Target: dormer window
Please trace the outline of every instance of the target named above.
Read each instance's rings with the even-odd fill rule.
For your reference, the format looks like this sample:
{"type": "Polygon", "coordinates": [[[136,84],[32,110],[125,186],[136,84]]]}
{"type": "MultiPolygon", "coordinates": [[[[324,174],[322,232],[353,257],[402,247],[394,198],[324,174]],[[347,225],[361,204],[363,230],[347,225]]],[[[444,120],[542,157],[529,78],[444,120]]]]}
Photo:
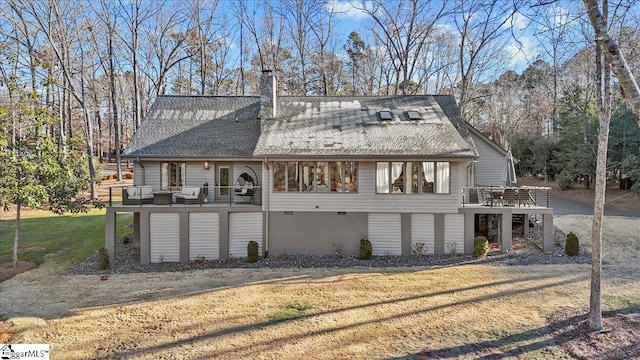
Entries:
{"type": "Polygon", "coordinates": [[[390,111],[381,111],[378,113],[381,121],[388,121],[392,120],[392,115],[390,111]]]}
{"type": "Polygon", "coordinates": [[[409,120],[421,120],[421,115],[419,112],[415,111],[407,111],[406,114],[409,120]]]}

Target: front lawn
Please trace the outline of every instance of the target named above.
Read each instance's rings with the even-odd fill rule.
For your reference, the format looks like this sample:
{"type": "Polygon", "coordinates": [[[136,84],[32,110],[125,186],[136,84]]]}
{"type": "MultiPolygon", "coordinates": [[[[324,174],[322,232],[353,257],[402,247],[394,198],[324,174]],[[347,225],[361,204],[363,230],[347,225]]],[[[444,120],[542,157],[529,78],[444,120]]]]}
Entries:
{"type": "MultiPolygon", "coordinates": [[[[95,253],[97,249],[104,245],[105,216],[105,209],[95,209],[87,213],[72,215],[57,215],[47,211],[37,210],[26,211],[21,220],[19,251],[19,261],[31,262],[41,264],[46,261],[65,266],[70,266],[82,261],[95,253]]],[[[0,264],[12,261],[15,220],[0,220],[0,264]]],[[[133,220],[131,214],[120,214],[117,221],[117,233],[119,237],[131,232],[129,226],[133,220]]]]}

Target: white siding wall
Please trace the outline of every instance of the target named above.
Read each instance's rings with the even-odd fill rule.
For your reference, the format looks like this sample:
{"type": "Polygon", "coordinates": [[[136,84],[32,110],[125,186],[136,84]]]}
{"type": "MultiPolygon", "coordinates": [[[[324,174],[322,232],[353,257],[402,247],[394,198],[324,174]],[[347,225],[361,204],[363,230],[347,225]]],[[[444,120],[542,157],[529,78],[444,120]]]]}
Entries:
{"type": "Polygon", "coordinates": [[[446,254],[450,254],[452,246],[456,246],[455,247],[457,254],[464,254],[464,214],[445,214],[444,235],[444,239],[445,247],[444,249],[446,254]]]}
{"type": "Polygon", "coordinates": [[[137,162],[134,165],[134,184],[138,186],[144,185],[151,186],[156,190],[160,187],[160,162],[143,162],[144,168],[137,162]]]}
{"type": "MultiPolygon", "coordinates": [[[[451,163],[450,174],[450,194],[401,195],[385,194],[376,194],[375,183],[376,175],[375,162],[359,162],[358,177],[358,193],[333,194],[329,193],[273,192],[271,186],[268,187],[269,193],[270,211],[341,211],[364,212],[400,212],[449,213],[457,211],[462,201],[461,187],[464,185],[466,168],[464,163],[451,163]]],[[[269,166],[269,183],[272,178],[273,166],[269,166]]]]}
{"type": "Polygon", "coordinates": [[[368,240],[372,243],[373,255],[401,255],[401,214],[390,214],[370,213],[368,221],[368,240]]]}
{"type": "Polygon", "coordinates": [[[178,262],[180,259],[180,235],[179,214],[175,213],[150,213],[150,261],[154,263],[157,262],[178,262]]]}
{"type": "MultiPolygon", "coordinates": [[[[215,165],[213,162],[209,162],[209,169],[204,169],[203,162],[188,162],[186,166],[186,185],[192,187],[202,187],[206,181],[212,187],[215,183],[215,165]]],[[[213,201],[213,189],[210,188],[208,197],[208,201],[213,201]]]]}
{"type": "Polygon", "coordinates": [[[229,213],[229,255],[236,258],[247,257],[247,245],[251,240],[258,242],[260,254],[262,253],[263,231],[263,216],[262,212],[243,212],[239,213],[229,213]]]}
{"type": "Polygon", "coordinates": [[[142,167],[141,167],[139,162],[134,162],[133,173],[134,173],[133,184],[137,186],[141,186],[144,185],[143,182],[142,173],[142,167]]]}
{"type": "Polygon", "coordinates": [[[412,214],[411,221],[411,246],[412,252],[415,248],[415,243],[424,243],[426,247],[425,252],[427,254],[434,254],[435,242],[435,222],[433,214],[412,214]]]}
{"type": "Polygon", "coordinates": [[[491,140],[486,139],[482,139],[472,131],[471,133],[473,140],[479,153],[479,158],[476,164],[476,185],[481,186],[499,186],[504,185],[502,180],[505,155],[486,142],[491,140]]]}
{"type": "Polygon", "coordinates": [[[189,260],[195,260],[199,257],[204,257],[206,260],[219,259],[219,213],[189,213],[189,260]]]}

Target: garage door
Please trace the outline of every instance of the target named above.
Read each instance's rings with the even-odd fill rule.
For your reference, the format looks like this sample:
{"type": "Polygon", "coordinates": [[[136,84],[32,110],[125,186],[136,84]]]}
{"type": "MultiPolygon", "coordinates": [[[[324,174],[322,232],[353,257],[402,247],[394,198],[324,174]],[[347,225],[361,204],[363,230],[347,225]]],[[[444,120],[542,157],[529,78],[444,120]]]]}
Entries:
{"type": "Polygon", "coordinates": [[[206,260],[219,259],[219,213],[189,213],[189,260],[205,259],[206,260]]]}
{"type": "Polygon", "coordinates": [[[412,214],[411,221],[411,243],[412,255],[414,251],[420,249],[417,244],[424,244],[421,248],[422,254],[434,254],[435,240],[435,235],[434,214],[412,214]]]}
{"type": "Polygon", "coordinates": [[[373,255],[401,255],[401,214],[394,214],[384,213],[382,214],[369,214],[368,225],[368,234],[373,250],[373,255]]]}
{"type": "Polygon", "coordinates": [[[457,254],[464,254],[464,214],[445,214],[445,229],[444,240],[445,238],[444,250],[446,254],[450,254],[452,249],[456,249],[455,250],[457,254]]]}
{"type": "Polygon", "coordinates": [[[250,241],[255,241],[259,243],[260,254],[262,254],[263,230],[263,214],[260,212],[242,212],[238,213],[229,213],[229,255],[238,258],[242,258],[247,256],[247,246],[250,241]]]}
{"type": "Polygon", "coordinates": [[[178,262],[180,259],[180,233],[179,214],[175,213],[150,213],[150,262],[178,262]]]}

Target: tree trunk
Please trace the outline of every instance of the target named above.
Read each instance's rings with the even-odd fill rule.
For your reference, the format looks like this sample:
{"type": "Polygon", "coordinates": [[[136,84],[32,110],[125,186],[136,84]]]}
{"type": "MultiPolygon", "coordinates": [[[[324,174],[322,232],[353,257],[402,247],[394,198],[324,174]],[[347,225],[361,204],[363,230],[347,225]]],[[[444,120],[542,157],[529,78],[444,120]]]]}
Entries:
{"type": "Polygon", "coordinates": [[[19,201],[15,203],[16,207],[16,219],[14,227],[14,237],[13,258],[13,268],[17,268],[18,264],[18,252],[20,233],[21,206],[21,204],[19,201]]]}
{"type": "Polygon", "coordinates": [[[640,89],[618,45],[612,37],[608,34],[607,27],[607,21],[599,9],[597,0],[583,0],[591,23],[594,29],[597,41],[605,55],[618,79],[623,92],[624,97],[628,100],[637,123],[640,127],[640,89]]]}
{"type": "MultiPolygon", "coordinates": [[[[591,237],[592,245],[591,290],[590,297],[590,310],[589,323],[592,330],[599,331],[603,329],[601,302],[601,280],[602,258],[602,224],[604,213],[604,207],[606,191],[606,174],[609,127],[611,116],[611,89],[610,85],[611,75],[611,64],[608,57],[603,56],[603,49],[599,41],[596,47],[596,72],[598,77],[597,100],[600,127],[599,130],[595,186],[594,212],[591,237]]],[[[606,23],[607,19],[608,0],[603,0],[603,15],[599,18],[606,23]]]]}

